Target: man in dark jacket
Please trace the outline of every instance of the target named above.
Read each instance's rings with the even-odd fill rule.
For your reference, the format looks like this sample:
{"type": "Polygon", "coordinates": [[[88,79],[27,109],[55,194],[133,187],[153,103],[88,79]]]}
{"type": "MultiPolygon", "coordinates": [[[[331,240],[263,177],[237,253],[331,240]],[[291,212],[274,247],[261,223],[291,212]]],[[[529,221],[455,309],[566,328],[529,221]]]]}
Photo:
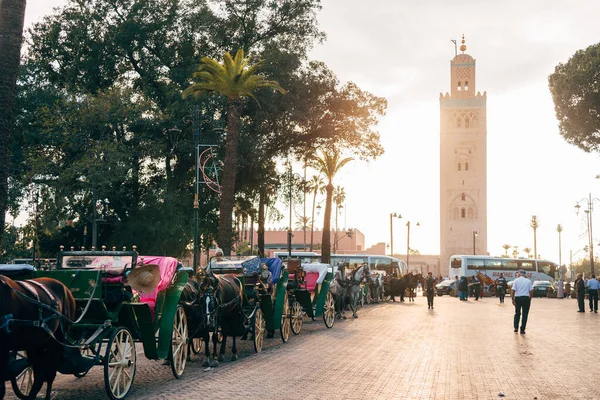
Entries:
{"type": "Polygon", "coordinates": [[[506,291],[507,286],[507,282],[502,273],[500,273],[499,278],[495,281],[496,286],[496,290],[498,294],[500,301],[500,303],[504,303],[504,299],[506,291]]]}
{"type": "Polygon", "coordinates": [[[468,280],[466,276],[462,276],[459,281],[460,300],[467,300],[468,280]]]}
{"type": "Polygon", "coordinates": [[[427,279],[425,281],[425,286],[427,297],[428,305],[428,309],[433,309],[434,293],[435,284],[436,282],[432,275],[432,272],[429,272],[428,275],[427,279]]]}
{"type": "Polygon", "coordinates": [[[578,312],[585,312],[584,304],[585,294],[585,282],[583,278],[582,274],[578,274],[577,278],[575,282],[575,288],[577,293],[578,307],[579,308],[578,312]]]}

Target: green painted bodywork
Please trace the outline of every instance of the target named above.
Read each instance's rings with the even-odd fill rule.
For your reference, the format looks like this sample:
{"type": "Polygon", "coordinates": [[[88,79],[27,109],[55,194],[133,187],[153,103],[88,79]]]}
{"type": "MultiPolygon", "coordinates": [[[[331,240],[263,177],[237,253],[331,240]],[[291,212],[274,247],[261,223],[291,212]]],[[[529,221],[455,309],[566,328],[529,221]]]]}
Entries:
{"type": "Polygon", "coordinates": [[[295,298],[309,317],[314,318],[318,317],[322,315],[326,298],[330,285],[333,280],[333,272],[328,271],[323,281],[315,290],[314,296],[311,296],[311,293],[304,289],[295,289],[294,294],[295,298]]]}

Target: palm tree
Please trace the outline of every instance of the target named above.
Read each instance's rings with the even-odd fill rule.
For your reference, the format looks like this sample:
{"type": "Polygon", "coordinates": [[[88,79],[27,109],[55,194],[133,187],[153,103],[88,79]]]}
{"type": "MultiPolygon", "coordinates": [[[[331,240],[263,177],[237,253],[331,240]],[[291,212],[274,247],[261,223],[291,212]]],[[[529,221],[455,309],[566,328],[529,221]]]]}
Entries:
{"type": "Polygon", "coordinates": [[[242,102],[245,97],[254,97],[253,91],[260,88],[271,88],[281,92],[285,92],[276,81],[267,80],[262,76],[257,74],[257,69],[261,62],[250,65],[250,57],[244,57],[244,51],[240,48],[233,59],[230,53],[226,52],[221,63],[209,57],[203,57],[198,71],[192,75],[199,80],[182,92],[184,98],[193,95],[197,96],[206,91],[216,92],[227,97],[227,134],[220,203],[219,234],[218,243],[226,255],[230,255],[232,238],[232,216],[235,194],[235,184],[237,172],[240,113],[242,102]]]}
{"type": "Polygon", "coordinates": [[[326,203],[324,217],[322,239],[322,246],[321,259],[323,263],[330,263],[331,247],[330,224],[334,185],[333,184],[333,179],[337,174],[348,162],[352,161],[352,158],[342,158],[342,157],[337,149],[332,149],[327,151],[323,151],[316,157],[315,162],[316,169],[320,170],[327,180],[326,193],[326,203]]]}
{"type": "Polygon", "coordinates": [[[297,221],[296,219],[295,229],[297,230],[301,230],[303,229],[310,224],[311,224],[311,219],[308,217],[298,217],[297,221]]]}
{"type": "Polygon", "coordinates": [[[344,188],[338,185],[334,190],[333,195],[333,200],[335,204],[336,208],[335,221],[335,226],[334,241],[333,250],[335,254],[338,238],[338,214],[339,214],[338,210],[345,200],[346,196],[344,188]]]}
{"type": "Polygon", "coordinates": [[[26,5],[26,0],[15,0],[13,1],[2,1],[0,7],[0,129],[0,249],[2,242],[8,197],[8,183],[10,156],[9,157],[13,124],[13,110],[16,82],[19,69],[24,20],[26,5]]]}
{"type": "Polygon", "coordinates": [[[539,226],[539,221],[537,216],[533,215],[531,219],[530,225],[533,230],[534,236],[534,258],[536,259],[538,258],[537,249],[536,231],[539,226]]]}
{"type": "Polygon", "coordinates": [[[308,190],[312,192],[313,194],[312,215],[310,220],[311,222],[311,232],[310,247],[310,251],[313,251],[314,227],[314,223],[315,219],[314,217],[316,204],[316,198],[318,193],[323,193],[325,187],[323,178],[318,175],[314,175],[307,183],[308,190]]]}
{"type": "Polygon", "coordinates": [[[508,248],[509,250],[512,246],[509,244],[505,244],[501,247],[505,250],[504,256],[507,257],[508,257],[508,248]]]}
{"type": "Polygon", "coordinates": [[[526,253],[527,253],[527,257],[530,258],[531,248],[527,247],[522,249],[524,250],[523,251],[526,253]]]}

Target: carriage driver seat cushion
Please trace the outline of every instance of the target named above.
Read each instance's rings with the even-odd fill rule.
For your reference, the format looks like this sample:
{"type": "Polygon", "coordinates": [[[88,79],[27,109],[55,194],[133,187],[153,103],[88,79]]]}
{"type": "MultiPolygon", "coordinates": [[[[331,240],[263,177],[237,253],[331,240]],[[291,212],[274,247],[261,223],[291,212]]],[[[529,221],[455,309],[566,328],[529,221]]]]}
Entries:
{"type": "Polygon", "coordinates": [[[317,281],[319,277],[319,273],[317,272],[306,272],[305,279],[307,291],[314,292],[317,285],[317,281]]]}
{"type": "Polygon", "coordinates": [[[141,256],[137,259],[139,260],[143,259],[143,264],[155,264],[159,266],[160,274],[160,280],[156,289],[151,294],[140,294],[140,301],[148,304],[153,318],[159,292],[166,290],[170,285],[173,278],[177,270],[178,262],[175,258],[169,257],[141,256]]]}

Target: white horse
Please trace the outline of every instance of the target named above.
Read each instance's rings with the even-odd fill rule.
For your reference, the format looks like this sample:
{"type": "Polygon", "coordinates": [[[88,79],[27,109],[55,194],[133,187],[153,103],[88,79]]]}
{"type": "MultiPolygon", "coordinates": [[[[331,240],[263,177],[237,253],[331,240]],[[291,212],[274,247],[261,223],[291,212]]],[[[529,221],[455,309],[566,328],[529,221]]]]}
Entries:
{"type": "Polygon", "coordinates": [[[384,277],[383,273],[373,273],[370,283],[370,288],[372,297],[375,303],[379,303],[380,300],[383,301],[384,283],[384,277]]]}
{"type": "Polygon", "coordinates": [[[372,277],[371,269],[368,264],[364,264],[352,272],[348,280],[348,295],[350,299],[350,306],[353,312],[353,317],[356,318],[358,317],[357,312],[359,302],[361,287],[360,285],[365,281],[370,281],[372,277]]]}
{"type": "Polygon", "coordinates": [[[345,299],[347,295],[348,285],[345,270],[345,264],[340,264],[335,274],[334,279],[329,288],[329,290],[334,297],[335,301],[336,316],[339,320],[340,318],[346,319],[345,312],[345,299]]]}

